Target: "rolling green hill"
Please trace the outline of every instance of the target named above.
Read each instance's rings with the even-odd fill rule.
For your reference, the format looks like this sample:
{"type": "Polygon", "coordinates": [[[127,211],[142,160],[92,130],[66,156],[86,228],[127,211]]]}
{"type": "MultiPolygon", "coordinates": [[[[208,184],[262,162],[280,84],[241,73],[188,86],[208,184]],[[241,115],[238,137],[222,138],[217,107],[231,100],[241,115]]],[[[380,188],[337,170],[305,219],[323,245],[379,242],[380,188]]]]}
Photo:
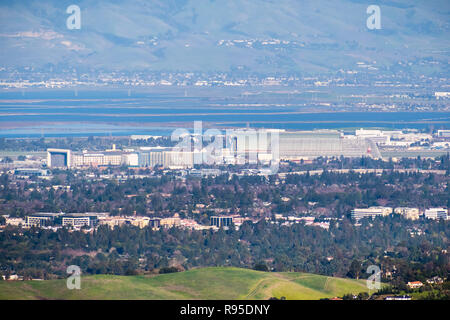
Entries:
{"type": "Polygon", "coordinates": [[[0,281],[0,299],[159,299],[267,299],[271,297],[304,300],[326,298],[341,296],[348,292],[356,293],[368,291],[364,281],[331,277],[304,273],[271,273],[237,268],[223,267],[194,269],[184,272],[158,275],[154,276],[129,276],[95,275],[82,277],[81,290],[67,290],[65,280],[27,281],[0,281]]]}

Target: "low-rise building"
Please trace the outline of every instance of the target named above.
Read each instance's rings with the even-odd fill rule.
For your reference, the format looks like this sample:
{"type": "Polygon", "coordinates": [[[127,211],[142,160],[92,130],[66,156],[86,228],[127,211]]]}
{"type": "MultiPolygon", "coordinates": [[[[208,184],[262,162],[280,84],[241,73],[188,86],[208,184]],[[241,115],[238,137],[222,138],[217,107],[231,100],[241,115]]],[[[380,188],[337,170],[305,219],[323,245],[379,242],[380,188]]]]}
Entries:
{"type": "Polygon", "coordinates": [[[425,210],[424,214],[425,218],[434,220],[441,219],[446,220],[448,216],[448,209],[440,208],[432,208],[425,210]]]}
{"type": "Polygon", "coordinates": [[[36,213],[26,217],[26,226],[28,227],[35,226],[39,227],[44,226],[46,226],[52,223],[56,218],[60,217],[63,213],[36,213]]]}
{"type": "Polygon", "coordinates": [[[4,216],[5,220],[5,224],[7,225],[20,226],[25,226],[26,222],[23,218],[19,218],[15,217],[4,216]]]}
{"type": "Polygon", "coordinates": [[[420,213],[418,208],[400,207],[398,207],[394,209],[394,213],[402,215],[404,218],[412,220],[416,220],[420,218],[419,217],[420,213]]]}
{"type": "Polygon", "coordinates": [[[210,219],[210,224],[211,226],[215,226],[219,228],[222,227],[228,227],[232,225],[233,221],[233,216],[211,216],[210,219]]]}
{"type": "Polygon", "coordinates": [[[441,284],[443,283],[443,279],[438,276],[435,276],[431,278],[426,280],[427,283],[430,284],[441,284]]]}
{"type": "Polygon", "coordinates": [[[438,130],[437,132],[437,136],[440,137],[446,138],[450,138],[450,130],[438,130]]]}
{"type": "Polygon", "coordinates": [[[17,176],[22,177],[28,177],[35,176],[40,177],[49,176],[49,170],[45,169],[35,168],[19,168],[14,170],[14,174],[17,176]]]}
{"type": "Polygon", "coordinates": [[[20,281],[24,280],[23,276],[20,276],[16,274],[11,274],[13,275],[9,275],[8,279],[5,275],[2,275],[3,280],[10,281],[20,281]]]}
{"type": "Polygon", "coordinates": [[[400,296],[387,296],[383,299],[386,300],[412,300],[411,296],[407,295],[402,295],[400,296]]]}
{"type": "Polygon", "coordinates": [[[125,224],[126,219],[124,217],[108,216],[106,217],[99,217],[98,221],[99,225],[106,225],[111,228],[113,228],[116,226],[120,226],[124,224],[125,224]]]}
{"type": "Polygon", "coordinates": [[[189,168],[193,167],[194,161],[194,152],[190,151],[183,151],[172,148],[155,147],[151,148],[141,148],[141,150],[138,154],[137,162],[140,167],[151,167],[160,166],[166,168],[189,168]]]}
{"type": "Polygon", "coordinates": [[[378,207],[360,208],[356,208],[352,210],[351,216],[353,220],[359,221],[360,219],[369,217],[373,219],[374,218],[378,216],[387,216],[392,213],[393,209],[390,207],[383,207],[378,207]]]}
{"type": "Polygon", "coordinates": [[[169,227],[179,226],[181,222],[181,220],[178,214],[177,213],[172,217],[164,218],[160,219],[160,226],[162,227],[166,227],[171,228],[169,227]]]}
{"type": "MultiPolygon", "coordinates": [[[[100,214],[88,213],[70,213],[72,214],[67,214],[63,216],[62,215],[62,219],[61,223],[63,227],[70,227],[79,228],[85,226],[90,227],[94,227],[98,225],[98,215],[100,214]]],[[[101,214],[104,215],[106,214],[101,214]]]]}
{"type": "Polygon", "coordinates": [[[407,285],[410,289],[417,289],[423,286],[423,283],[419,281],[415,281],[411,282],[408,282],[407,285]]]}
{"type": "Polygon", "coordinates": [[[136,226],[142,229],[143,228],[147,227],[149,225],[150,219],[149,217],[136,217],[134,218],[129,220],[125,223],[128,223],[132,225],[136,226]]]}

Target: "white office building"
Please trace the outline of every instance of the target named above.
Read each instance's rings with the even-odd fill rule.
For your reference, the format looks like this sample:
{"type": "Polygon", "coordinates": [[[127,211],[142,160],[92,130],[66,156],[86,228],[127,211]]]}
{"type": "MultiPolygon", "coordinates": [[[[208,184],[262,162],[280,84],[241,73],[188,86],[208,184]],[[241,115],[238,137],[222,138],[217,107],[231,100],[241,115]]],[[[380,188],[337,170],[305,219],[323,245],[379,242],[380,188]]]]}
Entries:
{"type": "Polygon", "coordinates": [[[426,219],[434,219],[432,220],[442,219],[446,220],[448,217],[448,209],[440,208],[432,208],[425,210],[424,214],[426,219]]]}
{"type": "Polygon", "coordinates": [[[359,221],[360,219],[369,217],[373,219],[374,218],[378,216],[387,216],[392,213],[393,209],[390,207],[384,207],[378,206],[380,207],[359,208],[356,208],[352,210],[351,216],[353,220],[359,221]]]}
{"type": "Polygon", "coordinates": [[[398,207],[394,209],[394,213],[402,215],[404,218],[412,220],[416,220],[420,218],[419,217],[420,213],[418,208],[400,207],[398,207]]]}

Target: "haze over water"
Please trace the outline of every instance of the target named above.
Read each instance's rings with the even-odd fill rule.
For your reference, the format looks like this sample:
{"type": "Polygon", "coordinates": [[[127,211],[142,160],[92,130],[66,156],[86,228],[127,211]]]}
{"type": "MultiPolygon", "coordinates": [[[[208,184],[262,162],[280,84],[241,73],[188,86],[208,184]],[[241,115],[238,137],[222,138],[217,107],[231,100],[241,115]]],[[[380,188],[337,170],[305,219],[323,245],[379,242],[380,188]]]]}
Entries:
{"type": "Polygon", "coordinates": [[[38,92],[29,93],[13,92],[0,93],[0,136],[5,137],[72,136],[103,135],[130,135],[135,134],[168,135],[177,127],[192,128],[194,121],[202,121],[206,126],[219,128],[238,127],[279,128],[297,130],[330,129],[380,128],[393,129],[450,129],[450,112],[333,112],[316,110],[312,111],[305,104],[293,102],[282,105],[274,105],[271,100],[261,103],[253,103],[244,98],[227,99],[204,97],[187,97],[164,94],[138,93],[128,96],[120,92],[109,91],[95,92],[38,92]]]}

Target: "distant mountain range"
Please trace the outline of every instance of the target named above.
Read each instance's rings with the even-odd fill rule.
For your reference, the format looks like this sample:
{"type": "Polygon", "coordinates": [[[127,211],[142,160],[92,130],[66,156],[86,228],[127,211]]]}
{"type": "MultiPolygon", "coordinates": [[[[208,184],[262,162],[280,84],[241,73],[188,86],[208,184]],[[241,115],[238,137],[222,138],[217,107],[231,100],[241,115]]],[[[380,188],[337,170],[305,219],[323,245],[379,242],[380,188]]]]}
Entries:
{"type": "Polygon", "coordinates": [[[0,66],[5,67],[44,67],[65,66],[82,69],[223,72],[237,70],[266,73],[297,73],[312,74],[353,70],[383,71],[392,72],[404,71],[422,74],[449,73],[450,35],[450,0],[413,1],[407,0],[189,0],[160,0],[100,1],[74,0],[13,1],[7,0],[0,3],[0,66]],[[366,25],[368,5],[379,5],[381,12],[381,30],[369,30],[366,25]],[[81,28],[69,30],[65,24],[69,16],[65,9],[73,4],[78,5],[81,11],[81,28]]]}

